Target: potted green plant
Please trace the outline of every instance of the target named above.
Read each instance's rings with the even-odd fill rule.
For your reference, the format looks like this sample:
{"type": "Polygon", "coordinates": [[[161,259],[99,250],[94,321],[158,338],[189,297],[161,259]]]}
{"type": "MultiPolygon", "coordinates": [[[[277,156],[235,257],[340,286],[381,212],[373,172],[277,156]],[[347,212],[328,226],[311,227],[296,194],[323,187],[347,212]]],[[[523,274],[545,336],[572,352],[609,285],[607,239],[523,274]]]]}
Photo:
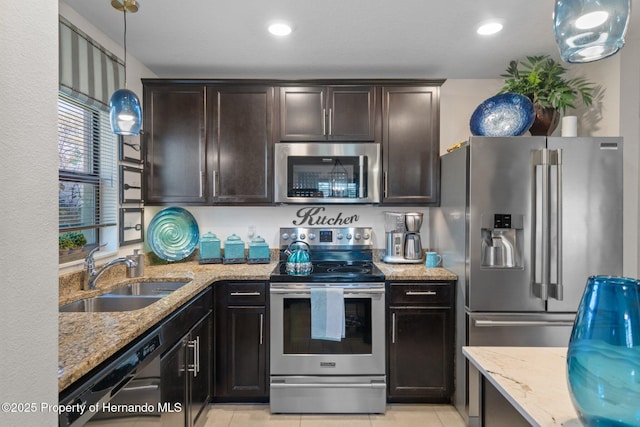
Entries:
{"type": "Polygon", "coordinates": [[[73,246],[73,242],[71,238],[69,237],[68,233],[64,233],[66,234],[60,234],[59,237],[59,256],[66,255],[70,250],[73,246]]]}
{"type": "Polygon", "coordinates": [[[499,93],[513,92],[526,96],[533,102],[536,113],[536,119],[529,131],[533,135],[550,135],[556,128],[560,118],[560,112],[565,113],[567,108],[576,108],[574,102],[579,96],[586,106],[591,106],[593,98],[594,84],[581,77],[568,79],[564,77],[567,69],[546,54],[538,56],[527,56],[525,60],[511,60],[505,74],[500,75],[505,78],[505,84],[499,93]]]}
{"type": "Polygon", "coordinates": [[[79,232],[73,232],[68,234],[71,236],[69,236],[72,242],[72,252],[80,250],[81,251],[84,246],[87,242],[87,240],[83,233],[79,232]]]}

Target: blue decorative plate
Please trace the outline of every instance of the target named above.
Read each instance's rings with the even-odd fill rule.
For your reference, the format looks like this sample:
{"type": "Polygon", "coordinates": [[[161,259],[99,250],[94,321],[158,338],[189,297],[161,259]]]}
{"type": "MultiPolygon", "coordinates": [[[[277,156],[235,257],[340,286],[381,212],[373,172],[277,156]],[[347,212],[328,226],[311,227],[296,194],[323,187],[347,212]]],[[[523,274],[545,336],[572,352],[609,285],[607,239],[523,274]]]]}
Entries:
{"type": "Polygon", "coordinates": [[[506,136],[520,136],[529,130],[535,118],[535,112],[533,104],[528,98],[522,95],[513,93],[504,93],[487,99],[477,107],[470,119],[470,127],[472,135],[497,137],[506,136]]]}
{"type": "Polygon", "coordinates": [[[169,207],[157,213],[151,221],[147,231],[147,240],[153,252],[162,259],[170,261],[176,261],[184,259],[193,253],[197,245],[199,238],[199,229],[195,218],[185,209],[178,207],[169,207]]]}

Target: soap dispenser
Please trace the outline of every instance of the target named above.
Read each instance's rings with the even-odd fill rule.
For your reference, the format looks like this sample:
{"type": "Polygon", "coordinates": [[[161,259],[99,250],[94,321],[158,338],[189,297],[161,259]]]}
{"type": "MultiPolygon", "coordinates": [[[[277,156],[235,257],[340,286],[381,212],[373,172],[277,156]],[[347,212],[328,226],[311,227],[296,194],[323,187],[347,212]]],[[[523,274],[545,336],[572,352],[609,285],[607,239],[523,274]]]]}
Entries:
{"type": "Polygon", "coordinates": [[[133,278],[140,277],[144,275],[144,254],[140,254],[138,249],[134,249],[133,255],[128,255],[126,258],[129,260],[134,262],[134,265],[130,266],[127,264],[126,276],[129,278],[133,278]]]}

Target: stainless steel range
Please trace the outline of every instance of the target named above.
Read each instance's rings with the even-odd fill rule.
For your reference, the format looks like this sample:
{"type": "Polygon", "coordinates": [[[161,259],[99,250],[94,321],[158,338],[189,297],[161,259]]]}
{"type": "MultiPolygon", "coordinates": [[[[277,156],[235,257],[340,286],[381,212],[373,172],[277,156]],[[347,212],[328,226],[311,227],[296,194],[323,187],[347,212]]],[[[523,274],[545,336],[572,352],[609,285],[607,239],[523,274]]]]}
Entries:
{"type": "Polygon", "coordinates": [[[386,408],[385,343],[385,292],[384,275],[373,263],[372,228],[363,227],[339,228],[280,228],[280,263],[270,276],[270,408],[272,413],[384,413],[386,408]],[[327,312],[331,318],[327,322],[342,321],[342,336],[317,338],[319,319],[326,320],[327,312]],[[312,270],[307,274],[296,274],[300,269],[292,268],[291,262],[308,257],[299,257],[295,250],[308,252],[312,270]]]}

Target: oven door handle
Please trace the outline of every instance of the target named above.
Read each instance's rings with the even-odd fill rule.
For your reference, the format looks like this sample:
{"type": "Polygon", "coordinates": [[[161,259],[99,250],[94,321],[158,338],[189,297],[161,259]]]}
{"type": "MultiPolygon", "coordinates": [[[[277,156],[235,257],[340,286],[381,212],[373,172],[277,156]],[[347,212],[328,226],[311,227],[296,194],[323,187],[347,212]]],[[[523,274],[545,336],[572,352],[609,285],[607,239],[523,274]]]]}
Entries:
{"type": "MultiPolygon", "coordinates": [[[[344,289],[344,296],[346,297],[350,295],[364,296],[369,295],[376,297],[385,294],[385,288],[381,288],[379,289],[344,289]]],[[[293,296],[309,296],[311,293],[310,289],[277,289],[271,288],[269,293],[273,294],[293,296]]]]}
{"type": "Polygon", "coordinates": [[[272,388],[278,388],[282,389],[287,388],[385,388],[387,387],[386,383],[382,382],[373,382],[369,383],[293,383],[271,383],[270,386],[272,388]]]}

